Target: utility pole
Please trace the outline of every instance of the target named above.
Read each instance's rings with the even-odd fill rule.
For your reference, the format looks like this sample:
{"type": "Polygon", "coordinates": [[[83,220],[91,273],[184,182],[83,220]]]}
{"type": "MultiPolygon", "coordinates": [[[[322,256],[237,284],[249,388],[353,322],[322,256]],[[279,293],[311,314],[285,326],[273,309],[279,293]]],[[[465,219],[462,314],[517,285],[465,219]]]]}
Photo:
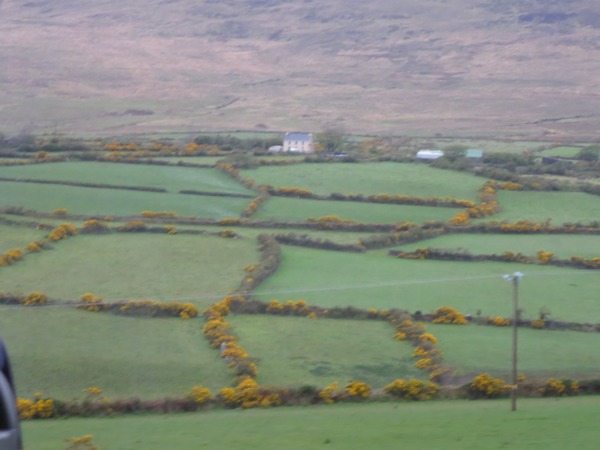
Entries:
{"type": "Polygon", "coordinates": [[[510,275],[504,275],[503,277],[505,281],[511,281],[513,285],[513,307],[512,322],[513,326],[512,341],[512,377],[511,400],[511,411],[515,411],[517,407],[518,384],[517,379],[517,336],[519,312],[519,305],[518,288],[519,282],[523,275],[521,272],[516,272],[510,275]]]}

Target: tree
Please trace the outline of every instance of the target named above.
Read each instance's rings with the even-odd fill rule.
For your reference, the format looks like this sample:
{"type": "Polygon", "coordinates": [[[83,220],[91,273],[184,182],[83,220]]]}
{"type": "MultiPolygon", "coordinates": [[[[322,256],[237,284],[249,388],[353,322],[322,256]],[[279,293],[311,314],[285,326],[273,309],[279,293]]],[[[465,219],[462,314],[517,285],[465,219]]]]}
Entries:
{"type": "Polygon", "coordinates": [[[324,152],[329,153],[335,153],[341,150],[344,146],[344,137],[343,130],[339,128],[326,128],[323,132],[318,134],[316,140],[318,145],[324,152]]]}
{"type": "Polygon", "coordinates": [[[600,160],[600,145],[591,145],[583,148],[577,155],[578,159],[591,162],[600,160]]]}

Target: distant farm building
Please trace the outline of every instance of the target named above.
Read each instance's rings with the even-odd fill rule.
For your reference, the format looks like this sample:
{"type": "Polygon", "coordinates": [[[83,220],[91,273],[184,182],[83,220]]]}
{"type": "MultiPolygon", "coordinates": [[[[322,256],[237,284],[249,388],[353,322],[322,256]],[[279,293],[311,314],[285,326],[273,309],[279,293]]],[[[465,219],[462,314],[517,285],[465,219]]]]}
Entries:
{"type": "Polygon", "coordinates": [[[416,158],[422,160],[434,160],[444,156],[444,152],[440,150],[431,150],[426,149],[422,150],[419,150],[416,155],[416,158]]]}
{"type": "Polygon", "coordinates": [[[290,132],[285,134],[283,145],[283,152],[294,153],[310,153],[314,152],[314,145],[312,133],[290,132]]]}
{"type": "Polygon", "coordinates": [[[269,147],[268,150],[269,153],[279,153],[283,152],[283,146],[281,145],[276,145],[269,147]]]}
{"type": "Polygon", "coordinates": [[[482,159],[483,157],[483,150],[479,149],[475,149],[474,148],[470,149],[465,150],[465,157],[469,159],[482,159]]]}

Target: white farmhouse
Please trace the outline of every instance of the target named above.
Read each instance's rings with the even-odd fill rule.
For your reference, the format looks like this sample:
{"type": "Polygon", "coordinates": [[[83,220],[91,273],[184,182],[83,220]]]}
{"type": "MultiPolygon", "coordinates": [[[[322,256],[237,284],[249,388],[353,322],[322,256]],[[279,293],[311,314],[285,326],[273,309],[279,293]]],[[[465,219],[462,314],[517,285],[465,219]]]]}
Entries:
{"type": "Polygon", "coordinates": [[[283,152],[296,153],[310,153],[314,152],[314,147],[313,136],[311,133],[295,132],[289,132],[285,134],[283,145],[283,152]]]}

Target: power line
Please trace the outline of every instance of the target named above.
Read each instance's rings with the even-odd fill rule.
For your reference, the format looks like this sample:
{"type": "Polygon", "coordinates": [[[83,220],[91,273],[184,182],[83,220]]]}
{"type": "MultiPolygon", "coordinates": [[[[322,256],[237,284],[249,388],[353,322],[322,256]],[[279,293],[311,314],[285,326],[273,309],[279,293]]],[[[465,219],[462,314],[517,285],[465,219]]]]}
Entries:
{"type": "MultiPolygon", "coordinates": [[[[347,284],[332,286],[296,288],[292,289],[277,289],[253,292],[249,295],[260,296],[272,296],[286,294],[296,294],[350,290],[381,288],[429,284],[446,283],[496,279],[501,280],[504,273],[474,276],[450,277],[427,279],[418,279],[377,283],[347,284]]],[[[218,301],[230,294],[217,294],[199,293],[198,295],[182,297],[172,297],[166,298],[162,297],[150,299],[104,299],[105,303],[110,304],[125,304],[131,301],[140,301],[144,300],[157,301],[182,301],[197,302],[214,300],[218,301]]],[[[527,272],[527,278],[536,277],[567,275],[596,275],[600,272],[594,271],[564,271],[560,272],[527,272]]],[[[46,305],[37,305],[34,307],[74,307],[80,305],[79,303],[53,303],[46,305]]],[[[22,307],[22,305],[9,305],[3,304],[0,307],[22,307]]]]}

